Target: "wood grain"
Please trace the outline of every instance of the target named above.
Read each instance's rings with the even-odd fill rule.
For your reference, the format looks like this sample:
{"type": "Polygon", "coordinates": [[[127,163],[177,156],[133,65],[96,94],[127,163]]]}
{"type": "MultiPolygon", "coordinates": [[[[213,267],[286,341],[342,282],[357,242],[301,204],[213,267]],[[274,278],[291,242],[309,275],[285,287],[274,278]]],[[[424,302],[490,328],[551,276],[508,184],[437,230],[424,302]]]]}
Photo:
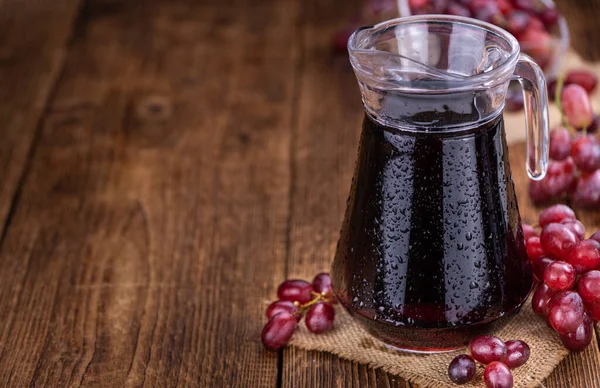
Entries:
{"type": "Polygon", "coordinates": [[[80,0],[32,1],[9,0],[0,2],[0,131],[2,138],[0,145],[0,231],[1,236],[18,186],[28,162],[31,148],[48,98],[62,67],[70,33],[80,0]]]}
{"type": "Polygon", "coordinates": [[[199,3],[191,1],[90,1],[83,10],[61,79],[51,101],[13,219],[0,252],[0,387],[59,386],[239,387],[276,386],[278,354],[265,351],[259,339],[265,303],[275,293],[275,284],[283,278],[289,204],[289,152],[297,55],[296,24],[299,3],[285,0],[261,2],[226,0],[199,3]]]}

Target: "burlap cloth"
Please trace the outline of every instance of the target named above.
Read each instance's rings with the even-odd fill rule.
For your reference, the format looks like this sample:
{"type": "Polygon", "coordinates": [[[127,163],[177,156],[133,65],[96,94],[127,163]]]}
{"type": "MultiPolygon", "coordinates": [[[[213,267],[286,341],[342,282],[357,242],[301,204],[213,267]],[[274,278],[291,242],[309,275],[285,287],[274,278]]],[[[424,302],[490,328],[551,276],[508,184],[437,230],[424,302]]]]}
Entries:
{"type": "MultiPolygon", "coordinates": [[[[457,355],[466,352],[462,350],[450,353],[430,354],[425,355],[403,352],[390,349],[369,334],[358,325],[342,307],[337,305],[334,328],[325,334],[317,335],[310,333],[302,323],[292,338],[290,345],[305,349],[329,352],[342,358],[379,368],[417,384],[420,387],[457,387],[448,379],[447,372],[449,363],[457,355]]],[[[492,333],[505,341],[513,339],[522,339],[531,347],[531,356],[526,364],[513,370],[514,387],[542,387],[541,383],[568,353],[561,343],[556,333],[548,327],[544,320],[534,314],[529,299],[519,314],[504,327],[492,333]]],[[[477,376],[468,384],[461,387],[483,387],[483,367],[478,366],[477,376]]]]}

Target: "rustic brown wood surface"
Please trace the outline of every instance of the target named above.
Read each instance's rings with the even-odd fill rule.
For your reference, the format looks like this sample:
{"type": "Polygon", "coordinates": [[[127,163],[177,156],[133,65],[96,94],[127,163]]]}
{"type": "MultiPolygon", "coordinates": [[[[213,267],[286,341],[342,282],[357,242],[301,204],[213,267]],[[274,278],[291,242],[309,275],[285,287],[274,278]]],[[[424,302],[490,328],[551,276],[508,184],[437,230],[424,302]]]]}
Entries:
{"type": "MultiPolygon", "coordinates": [[[[274,298],[276,285],[287,277],[307,278],[330,267],[351,178],[362,114],[359,92],[346,57],[330,53],[331,35],[360,7],[359,1],[233,0],[56,0],[0,0],[0,182],[0,387],[49,386],[156,387],[410,387],[403,379],[322,353],[290,349],[277,353],[264,351],[259,338],[266,304],[274,298]]],[[[546,387],[600,387],[600,353],[597,339],[584,353],[570,355],[545,382],[546,387]]],[[[600,59],[598,1],[558,2],[571,22],[574,46],[588,58],[600,59]]],[[[510,153],[523,219],[533,223],[538,211],[526,198],[523,145],[516,145],[510,153]]],[[[579,212],[589,230],[600,228],[600,212],[579,212]]]]}

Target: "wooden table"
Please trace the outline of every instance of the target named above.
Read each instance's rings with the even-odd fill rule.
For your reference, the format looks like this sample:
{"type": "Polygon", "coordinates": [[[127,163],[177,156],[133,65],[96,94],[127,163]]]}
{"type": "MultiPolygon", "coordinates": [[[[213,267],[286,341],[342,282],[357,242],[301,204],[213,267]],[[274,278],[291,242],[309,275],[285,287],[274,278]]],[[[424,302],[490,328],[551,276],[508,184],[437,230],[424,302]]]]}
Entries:
{"type": "MultiPolygon", "coordinates": [[[[330,36],[359,7],[358,1],[308,0],[145,0],[0,0],[0,268],[0,387],[46,386],[251,387],[409,387],[406,381],[327,354],[289,348],[279,353],[265,351],[259,340],[266,304],[274,298],[277,285],[287,277],[309,278],[330,266],[352,173],[362,112],[357,87],[346,57],[330,54],[330,36]]],[[[546,387],[600,387],[600,354],[596,338],[586,352],[569,356],[546,381],[546,387]]],[[[600,58],[598,1],[580,1],[578,6],[563,7],[572,24],[576,47],[590,58],[600,58]]],[[[536,211],[524,196],[523,151],[516,147],[511,156],[524,219],[533,221],[536,211]]],[[[580,214],[589,228],[600,226],[600,214],[580,214]]]]}

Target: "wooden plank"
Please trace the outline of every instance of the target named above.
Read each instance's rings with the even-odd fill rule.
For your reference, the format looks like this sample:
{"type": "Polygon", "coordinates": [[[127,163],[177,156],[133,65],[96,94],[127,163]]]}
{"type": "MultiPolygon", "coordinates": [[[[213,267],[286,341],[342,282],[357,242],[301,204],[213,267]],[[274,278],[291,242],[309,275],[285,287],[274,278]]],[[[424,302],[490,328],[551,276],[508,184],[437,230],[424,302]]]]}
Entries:
{"type": "Polygon", "coordinates": [[[55,96],[51,102],[32,162],[0,256],[0,386],[83,386],[218,387],[277,386],[278,354],[265,351],[259,339],[265,303],[275,292],[277,283],[283,278],[289,204],[291,120],[298,49],[296,22],[299,3],[291,0],[269,0],[258,3],[248,0],[178,1],[133,1],[91,0],[84,10],[55,96]]]}
{"type": "Polygon", "coordinates": [[[0,133],[2,137],[0,144],[0,228],[1,237],[9,213],[14,196],[25,168],[35,134],[48,97],[62,67],[66,45],[80,1],[81,0],[32,1],[18,0],[0,1],[0,133]]]}
{"type": "MultiPolygon", "coordinates": [[[[305,18],[303,41],[303,69],[300,88],[298,119],[293,141],[293,162],[292,215],[290,231],[290,248],[287,276],[310,279],[319,271],[328,271],[334,254],[354,166],[363,111],[357,85],[346,55],[335,55],[331,53],[331,39],[335,31],[346,23],[352,11],[358,8],[358,1],[341,6],[339,2],[331,0],[304,2],[305,18]]],[[[408,387],[407,383],[400,378],[354,363],[340,359],[330,354],[288,348],[284,352],[282,379],[282,386],[299,387],[408,387]]]]}

